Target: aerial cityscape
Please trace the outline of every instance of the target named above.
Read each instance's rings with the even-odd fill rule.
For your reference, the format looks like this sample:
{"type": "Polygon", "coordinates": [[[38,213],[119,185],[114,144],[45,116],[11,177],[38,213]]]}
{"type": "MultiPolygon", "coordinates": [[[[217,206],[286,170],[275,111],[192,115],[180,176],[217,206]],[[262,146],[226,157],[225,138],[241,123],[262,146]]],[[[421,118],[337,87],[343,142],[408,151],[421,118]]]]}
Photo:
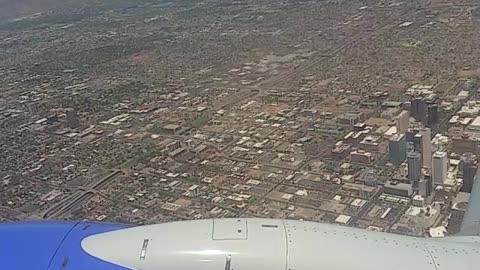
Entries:
{"type": "Polygon", "coordinates": [[[60,7],[33,11],[14,18],[0,17],[0,221],[35,220],[80,220],[107,221],[134,224],[149,224],[170,221],[230,217],[258,217],[315,221],[413,236],[436,237],[458,233],[478,168],[480,147],[480,2],[469,0],[368,0],[284,1],[262,0],[226,1],[108,0],[68,6],[68,1],[60,7]]]}

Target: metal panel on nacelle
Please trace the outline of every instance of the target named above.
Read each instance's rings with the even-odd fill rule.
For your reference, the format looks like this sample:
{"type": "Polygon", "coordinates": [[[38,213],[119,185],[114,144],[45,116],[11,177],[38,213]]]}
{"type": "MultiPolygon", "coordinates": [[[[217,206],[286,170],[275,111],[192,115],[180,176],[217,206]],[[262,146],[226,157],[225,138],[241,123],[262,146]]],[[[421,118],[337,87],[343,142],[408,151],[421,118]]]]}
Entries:
{"type": "Polygon", "coordinates": [[[425,239],[425,245],[428,249],[435,262],[436,270],[456,270],[460,269],[465,270],[476,270],[480,269],[480,250],[478,242],[478,239],[470,238],[468,242],[463,242],[448,241],[450,237],[446,237],[441,241],[432,241],[435,239],[425,239]]]}
{"type": "Polygon", "coordinates": [[[212,236],[213,220],[200,220],[193,222],[179,222],[145,226],[128,229],[92,236],[87,238],[82,241],[82,247],[91,255],[112,263],[134,269],[141,269],[145,270],[156,269],[186,269],[207,270],[224,269],[225,263],[225,252],[217,250],[213,244],[212,236]],[[148,249],[144,252],[146,256],[142,259],[142,251],[145,239],[149,239],[148,249]]]}
{"type": "Polygon", "coordinates": [[[352,228],[309,222],[285,221],[288,240],[288,270],[316,270],[323,269],[346,270],[385,270],[388,265],[388,270],[435,270],[433,259],[421,242],[424,239],[419,239],[390,234],[371,232],[352,228]]]}
{"type": "Polygon", "coordinates": [[[279,220],[265,219],[247,219],[248,229],[248,240],[244,241],[217,241],[223,244],[221,249],[233,251],[231,270],[287,270],[286,261],[287,248],[286,237],[283,221],[279,220]]]}
{"type": "MultiPolygon", "coordinates": [[[[240,219],[248,231],[248,239],[235,239],[213,240],[212,236],[213,220],[203,220],[179,222],[145,226],[96,235],[86,238],[82,243],[82,247],[91,255],[111,263],[134,269],[150,270],[169,269],[222,270],[228,269],[227,261],[230,260],[230,270],[286,270],[286,255],[287,251],[285,229],[281,220],[256,219],[240,219]],[[144,239],[151,239],[144,260],[140,259],[144,239]]],[[[238,219],[226,219],[224,225],[232,226],[237,230],[238,219]]]]}
{"type": "Polygon", "coordinates": [[[477,270],[480,263],[480,246],[477,237],[457,237],[441,239],[427,239],[367,231],[359,229],[321,223],[268,219],[228,219],[223,221],[217,220],[206,220],[175,222],[131,228],[89,236],[82,241],[82,247],[92,256],[111,264],[133,269],[151,270],[168,269],[185,270],[189,269],[202,270],[358,270],[452,270],[477,270]],[[246,231],[245,240],[231,235],[231,229],[238,233],[239,228],[246,231]],[[222,229],[217,232],[221,240],[214,240],[214,221],[216,227],[222,229]]]}
{"type": "Polygon", "coordinates": [[[244,219],[213,219],[213,231],[212,240],[247,240],[247,221],[244,219]]]}

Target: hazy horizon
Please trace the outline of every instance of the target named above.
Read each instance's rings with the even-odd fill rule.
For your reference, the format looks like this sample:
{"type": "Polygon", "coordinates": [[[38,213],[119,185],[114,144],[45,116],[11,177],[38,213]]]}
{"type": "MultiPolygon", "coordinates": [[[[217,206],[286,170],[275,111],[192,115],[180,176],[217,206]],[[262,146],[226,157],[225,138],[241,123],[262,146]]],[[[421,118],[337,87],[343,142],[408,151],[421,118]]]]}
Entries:
{"type": "Polygon", "coordinates": [[[90,3],[95,0],[0,0],[0,21],[11,20],[31,15],[37,13],[42,12],[46,12],[53,9],[58,9],[70,7],[80,7],[86,3],[90,3]]]}

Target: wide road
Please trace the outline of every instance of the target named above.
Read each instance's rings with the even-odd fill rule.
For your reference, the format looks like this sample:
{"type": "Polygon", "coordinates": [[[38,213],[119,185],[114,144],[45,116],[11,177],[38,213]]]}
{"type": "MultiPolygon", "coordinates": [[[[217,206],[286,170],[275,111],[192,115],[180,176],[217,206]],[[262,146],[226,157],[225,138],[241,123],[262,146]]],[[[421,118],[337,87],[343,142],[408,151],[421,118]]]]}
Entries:
{"type": "Polygon", "coordinates": [[[111,172],[111,173],[95,182],[92,183],[85,187],[78,187],[77,191],[66,197],[62,200],[53,206],[48,209],[42,216],[44,219],[62,218],[69,213],[81,206],[98,192],[98,188],[99,189],[103,188],[111,183],[116,177],[123,172],[119,170],[116,170],[111,172]]]}

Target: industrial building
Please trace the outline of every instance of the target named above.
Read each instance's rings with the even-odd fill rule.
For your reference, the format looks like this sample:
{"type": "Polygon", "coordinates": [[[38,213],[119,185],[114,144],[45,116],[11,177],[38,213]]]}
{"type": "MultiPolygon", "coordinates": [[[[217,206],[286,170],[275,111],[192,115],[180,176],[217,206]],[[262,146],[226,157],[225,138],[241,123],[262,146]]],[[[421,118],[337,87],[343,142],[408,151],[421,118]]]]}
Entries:
{"type": "Polygon", "coordinates": [[[404,197],[410,197],[413,193],[412,185],[411,184],[396,182],[398,181],[389,181],[385,184],[384,189],[384,193],[404,197]]]}
{"type": "Polygon", "coordinates": [[[360,163],[369,164],[373,161],[373,156],[371,152],[367,152],[363,150],[357,150],[359,151],[354,151],[350,153],[350,157],[352,162],[356,162],[360,163]]]}

